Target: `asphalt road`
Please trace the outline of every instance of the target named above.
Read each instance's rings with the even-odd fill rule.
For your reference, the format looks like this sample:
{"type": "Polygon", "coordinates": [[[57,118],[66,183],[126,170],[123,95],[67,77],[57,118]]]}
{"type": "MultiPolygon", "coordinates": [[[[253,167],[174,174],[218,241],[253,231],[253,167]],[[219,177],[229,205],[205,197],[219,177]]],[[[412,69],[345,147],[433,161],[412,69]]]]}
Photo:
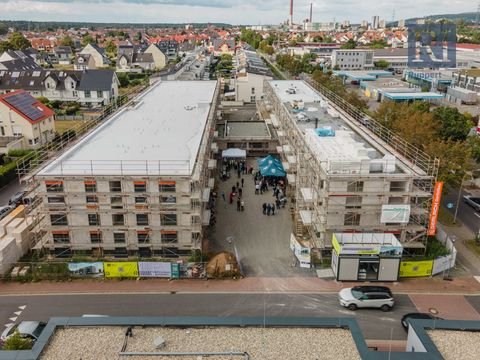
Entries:
{"type": "Polygon", "coordinates": [[[371,310],[363,309],[352,312],[338,305],[337,294],[149,294],[132,294],[84,295],[65,295],[15,296],[0,296],[0,319],[2,324],[27,320],[47,320],[51,317],[64,316],[80,316],[84,314],[91,314],[117,316],[210,316],[221,317],[236,316],[319,317],[356,317],[366,339],[385,340],[406,340],[406,333],[400,325],[400,319],[405,313],[416,311],[415,307],[407,295],[396,295],[397,303],[393,311],[384,313],[379,310],[371,310]],[[12,320],[20,306],[26,306],[17,319],[12,320]]]}
{"type": "MultiPolygon", "coordinates": [[[[462,223],[475,234],[477,234],[480,228],[480,212],[475,211],[473,208],[465,203],[462,198],[460,201],[458,210],[457,219],[462,223]]],[[[455,212],[455,208],[458,197],[458,190],[455,190],[444,196],[442,201],[446,208],[448,203],[453,203],[453,208],[448,210],[453,216],[455,212]]],[[[462,196],[470,194],[467,192],[462,190],[462,196]]]]}
{"type": "Polygon", "coordinates": [[[17,180],[12,181],[12,182],[0,189],[0,206],[8,205],[8,202],[11,197],[16,193],[20,191],[21,191],[22,187],[17,180]]]}

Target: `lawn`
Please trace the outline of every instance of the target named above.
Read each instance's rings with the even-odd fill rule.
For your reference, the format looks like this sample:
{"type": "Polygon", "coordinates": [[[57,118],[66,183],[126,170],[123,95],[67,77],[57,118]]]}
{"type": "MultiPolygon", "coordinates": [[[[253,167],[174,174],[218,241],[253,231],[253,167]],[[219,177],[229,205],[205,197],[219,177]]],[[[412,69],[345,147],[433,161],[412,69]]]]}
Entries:
{"type": "Polygon", "coordinates": [[[465,241],[466,246],[473,252],[478,256],[480,256],[480,243],[475,240],[469,240],[465,241]]]}
{"type": "Polygon", "coordinates": [[[455,223],[453,222],[454,218],[454,214],[453,216],[445,207],[441,206],[439,210],[438,220],[443,224],[443,225],[452,227],[457,226],[459,226],[458,221],[455,223]]]}
{"type": "Polygon", "coordinates": [[[68,130],[72,129],[73,128],[77,128],[81,125],[78,125],[84,123],[87,121],[79,120],[56,120],[55,123],[55,130],[60,134],[62,134],[68,130]]]}

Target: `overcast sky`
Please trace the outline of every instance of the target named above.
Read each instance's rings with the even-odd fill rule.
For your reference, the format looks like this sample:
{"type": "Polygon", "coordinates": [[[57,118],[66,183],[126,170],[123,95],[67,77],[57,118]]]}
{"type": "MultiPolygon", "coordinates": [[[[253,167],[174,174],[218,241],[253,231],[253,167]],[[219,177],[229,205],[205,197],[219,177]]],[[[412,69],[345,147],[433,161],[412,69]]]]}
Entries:
{"type": "MultiPolygon", "coordinates": [[[[181,23],[198,22],[222,22],[234,24],[277,24],[288,19],[290,0],[0,0],[0,19],[11,20],[114,22],[158,23],[167,22],[181,23]]],[[[476,11],[477,1],[469,0],[404,0],[391,2],[375,0],[332,0],[328,1],[308,0],[294,0],[294,21],[298,22],[308,17],[310,2],[313,2],[313,22],[331,21],[335,18],[337,22],[348,20],[359,23],[363,19],[371,21],[372,15],[379,15],[381,19],[391,20],[395,9],[395,19],[414,17],[436,14],[468,12],[476,11]]]]}

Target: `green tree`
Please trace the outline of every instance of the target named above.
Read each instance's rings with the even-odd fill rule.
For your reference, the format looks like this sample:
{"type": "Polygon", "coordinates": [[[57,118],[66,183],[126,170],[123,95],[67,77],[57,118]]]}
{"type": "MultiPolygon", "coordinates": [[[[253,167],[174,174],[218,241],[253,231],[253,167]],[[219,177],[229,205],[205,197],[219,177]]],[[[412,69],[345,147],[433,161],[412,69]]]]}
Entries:
{"type": "Polygon", "coordinates": [[[369,45],[370,48],[377,49],[382,49],[388,46],[387,42],[384,40],[373,40],[369,45]]]}
{"type": "Polygon", "coordinates": [[[105,48],[106,52],[115,56],[116,56],[117,50],[117,48],[115,44],[110,40],[105,43],[105,48]]]}
{"type": "Polygon", "coordinates": [[[467,139],[467,143],[469,144],[472,155],[472,158],[478,163],[480,163],[480,136],[471,136],[467,139]]]}
{"type": "Polygon", "coordinates": [[[67,35],[63,37],[60,43],[63,46],[68,46],[72,48],[74,47],[74,43],[72,38],[69,36],[67,35]]]}
{"type": "Polygon", "coordinates": [[[472,126],[472,125],[465,115],[459,112],[457,108],[451,107],[439,107],[433,110],[434,120],[439,122],[441,126],[439,131],[439,135],[445,140],[449,140],[449,139],[454,141],[465,140],[472,126]]]}
{"type": "Polygon", "coordinates": [[[8,33],[8,29],[7,25],[3,24],[5,23],[0,23],[0,35],[6,35],[8,33]]]}
{"type": "Polygon", "coordinates": [[[353,39],[349,39],[345,44],[341,45],[340,49],[355,49],[356,47],[356,43],[353,39]]]}
{"type": "Polygon", "coordinates": [[[2,52],[12,49],[12,47],[9,41],[0,41],[0,53],[4,53],[2,52]]]}
{"type": "Polygon", "coordinates": [[[82,41],[82,46],[86,46],[86,45],[95,43],[95,39],[89,34],[85,34],[87,35],[83,36],[82,41]]]}
{"type": "Polygon", "coordinates": [[[24,37],[22,33],[18,32],[15,32],[10,35],[9,40],[10,45],[13,50],[24,50],[31,47],[31,44],[29,40],[24,37]]]}
{"type": "Polygon", "coordinates": [[[376,62],[375,61],[375,65],[377,68],[384,69],[388,68],[390,65],[390,63],[388,61],[384,60],[380,60],[376,62]]]}
{"type": "Polygon", "coordinates": [[[33,343],[31,339],[21,337],[20,333],[16,330],[13,335],[8,338],[4,343],[3,348],[3,350],[29,350],[33,347],[33,343]]]}

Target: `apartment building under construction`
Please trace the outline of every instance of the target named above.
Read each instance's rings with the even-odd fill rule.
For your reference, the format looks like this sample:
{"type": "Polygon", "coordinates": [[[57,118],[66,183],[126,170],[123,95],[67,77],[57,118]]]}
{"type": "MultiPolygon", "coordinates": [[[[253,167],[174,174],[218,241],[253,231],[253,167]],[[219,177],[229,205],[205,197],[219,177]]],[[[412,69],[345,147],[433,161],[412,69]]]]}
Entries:
{"type": "Polygon", "coordinates": [[[214,122],[219,85],[213,81],[174,81],[168,82],[158,82],[123,109],[107,120],[65,152],[43,166],[34,176],[42,202],[37,211],[43,218],[42,228],[46,231],[42,244],[57,256],[68,255],[76,251],[81,251],[86,254],[122,257],[137,255],[146,257],[155,256],[173,257],[190,254],[193,249],[202,249],[202,228],[210,222],[209,198],[214,179],[211,174],[216,162],[213,158],[217,148],[213,142],[214,122]]]}
{"type": "Polygon", "coordinates": [[[272,122],[276,128],[280,144],[278,149],[282,156],[292,196],[295,200],[294,231],[296,237],[327,254],[332,248],[332,233],[385,233],[394,234],[402,244],[405,254],[422,252],[425,247],[426,233],[434,183],[438,169],[438,160],[429,158],[426,154],[406,143],[370,118],[355,119],[322,95],[306,81],[265,81],[266,108],[271,110],[272,122]]]}

